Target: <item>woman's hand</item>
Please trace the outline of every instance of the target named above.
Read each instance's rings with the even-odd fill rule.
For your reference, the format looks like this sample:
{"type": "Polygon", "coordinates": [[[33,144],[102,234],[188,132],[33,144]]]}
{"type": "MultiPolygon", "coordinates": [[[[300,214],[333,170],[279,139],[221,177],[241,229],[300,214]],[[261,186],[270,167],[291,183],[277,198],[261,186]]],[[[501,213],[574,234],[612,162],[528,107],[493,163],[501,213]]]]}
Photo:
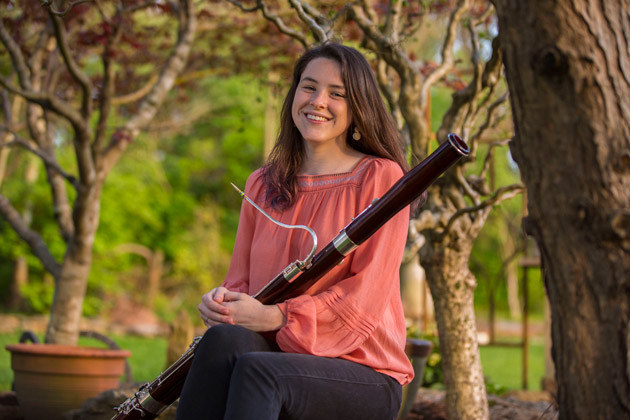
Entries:
{"type": "Polygon", "coordinates": [[[197,306],[201,317],[205,325],[209,328],[218,324],[234,324],[233,320],[230,316],[229,309],[224,305],[225,295],[230,291],[223,287],[217,287],[202,296],[201,303],[197,306]]]}
{"type": "Polygon", "coordinates": [[[286,320],[284,315],[276,305],[264,305],[254,298],[244,293],[232,292],[223,287],[218,287],[203,295],[201,303],[197,306],[204,324],[209,328],[215,325],[222,324],[235,324],[240,325],[253,331],[271,331],[279,329],[285,324],[286,320]]]}
{"type": "Polygon", "coordinates": [[[284,315],[277,305],[264,305],[259,301],[245,293],[233,292],[227,292],[224,296],[224,305],[228,312],[234,324],[239,325],[254,331],[271,331],[279,329],[285,324],[286,320],[284,315]]]}

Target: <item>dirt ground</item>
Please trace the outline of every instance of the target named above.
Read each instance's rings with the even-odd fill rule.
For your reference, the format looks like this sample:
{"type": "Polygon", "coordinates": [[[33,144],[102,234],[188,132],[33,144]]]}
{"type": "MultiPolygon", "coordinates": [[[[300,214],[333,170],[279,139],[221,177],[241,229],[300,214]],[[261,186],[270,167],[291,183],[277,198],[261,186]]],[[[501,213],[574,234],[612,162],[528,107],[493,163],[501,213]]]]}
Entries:
{"type": "MultiPolygon", "coordinates": [[[[488,396],[491,420],[552,420],[558,418],[558,411],[553,399],[547,392],[515,391],[502,396],[488,396]]],[[[405,420],[446,420],[444,398],[444,392],[426,389],[420,389],[413,410],[405,420]]]]}
{"type": "MultiPolygon", "coordinates": [[[[501,397],[489,396],[490,414],[490,420],[550,420],[557,419],[558,413],[555,405],[547,393],[535,392],[519,392],[501,397]]],[[[405,420],[445,420],[444,392],[425,389],[421,389],[419,393],[413,410],[405,420]]],[[[85,404],[82,410],[77,410],[65,418],[75,420],[97,420],[110,419],[114,413],[111,407],[117,406],[122,400],[118,394],[115,402],[103,398],[103,401],[85,404]]],[[[15,393],[3,390],[0,394],[0,420],[24,420],[19,411],[15,393]]],[[[171,407],[158,418],[161,420],[173,420],[175,408],[171,407]]],[[[114,395],[106,395],[110,398],[114,395]]]]}

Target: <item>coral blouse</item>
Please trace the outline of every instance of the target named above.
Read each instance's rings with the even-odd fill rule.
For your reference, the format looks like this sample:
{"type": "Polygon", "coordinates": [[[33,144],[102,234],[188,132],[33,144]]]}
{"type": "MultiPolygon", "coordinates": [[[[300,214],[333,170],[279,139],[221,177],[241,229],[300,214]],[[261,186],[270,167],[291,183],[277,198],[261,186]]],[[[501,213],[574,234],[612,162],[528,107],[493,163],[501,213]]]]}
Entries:
{"type": "MultiPolygon", "coordinates": [[[[403,385],[413,379],[413,369],[405,353],[406,329],[399,288],[399,271],[408,229],[409,207],[406,207],[311,287],[303,295],[289,299],[278,305],[288,321],[276,334],[276,340],[282,351],[345,359],[371,367],[394,378],[403,385]]],[[[295,203],[290,209],[280,212],[265,206],[265,188],[261,179],[261,168],[251,174],[246,183],[245,193],[276,220],[286,224],[310,226],[318,236],[317,252],[327,245],[335,236],[376,198],[381,197],[403,174],[399,166],[389,160],[366,155],[351,172],[330,175],[298,177],[299,188],[295,203]]],[[[304,230],[282,228],[271,222],[249,203],[243,201],[232,260],[223,286],[231,290],[253,295],[291,263],[305,258],[312,247],[311,236],[304,230]]]]}

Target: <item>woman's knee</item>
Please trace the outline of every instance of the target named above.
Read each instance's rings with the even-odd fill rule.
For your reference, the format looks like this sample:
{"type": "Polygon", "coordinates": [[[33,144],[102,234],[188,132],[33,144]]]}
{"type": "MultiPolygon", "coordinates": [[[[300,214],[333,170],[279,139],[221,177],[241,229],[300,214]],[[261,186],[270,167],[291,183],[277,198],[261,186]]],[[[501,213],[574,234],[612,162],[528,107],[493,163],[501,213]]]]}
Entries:
{"type": "Polygon", "coordinates": [[[269,391],[273,388],[277,388],[278,384],[276,379],[278,375],[275,369],[276,367],[269,359],[269,354],[262,352],[251,352],[239,356],[236,362],[233,372],[232,379],[237,384],[247,384],[248,387],[252,387],[262,389],[269,391]]]}
{"type": "Polygon", "coordinates": [[[264,338],[257,333],[240,326],[227,324],[219,324],[208,329],[204,334],[197,348],[196,353],[207,355],[231,354],[238,355],[247,352],[262,349],[267,345],[264,338]]]}

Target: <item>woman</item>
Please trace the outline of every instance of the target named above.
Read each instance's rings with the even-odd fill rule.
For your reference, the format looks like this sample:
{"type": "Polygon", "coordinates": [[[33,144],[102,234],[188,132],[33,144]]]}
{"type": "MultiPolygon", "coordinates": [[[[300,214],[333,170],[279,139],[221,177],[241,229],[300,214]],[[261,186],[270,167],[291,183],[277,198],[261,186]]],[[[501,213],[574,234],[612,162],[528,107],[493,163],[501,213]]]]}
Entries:
{"type": "MultiPolygon", "coordinates": [[[[177,419],[380,419],[395,419],[401,400],[401,387],[412,379],[413,370],[404,352],[405,327],[399,288],[398,272],[407,233],[409,209],[402,211],[302,295],[276,305],[264,305],[251,297],[290,263],[305,258],[312,246],[310,236],[304,232],[275,225],[248,203],[243,202],[232,260],[224,284],[204,295],[198,309],[208,329],[198,346],[180,398],[177,419]]],[[[357,50],[334,43],[328,43],[307,51],[296,63],[291,87],[284,102],[280,135],[267,164],[249,176],[244,193],[282,223],[307,225],[317,233],[320,246],[325,245],[375,198],[381,197],[402,175],[407,166],[399,144],[398,133],[381,98],[370,65],[357,50]]]]}

